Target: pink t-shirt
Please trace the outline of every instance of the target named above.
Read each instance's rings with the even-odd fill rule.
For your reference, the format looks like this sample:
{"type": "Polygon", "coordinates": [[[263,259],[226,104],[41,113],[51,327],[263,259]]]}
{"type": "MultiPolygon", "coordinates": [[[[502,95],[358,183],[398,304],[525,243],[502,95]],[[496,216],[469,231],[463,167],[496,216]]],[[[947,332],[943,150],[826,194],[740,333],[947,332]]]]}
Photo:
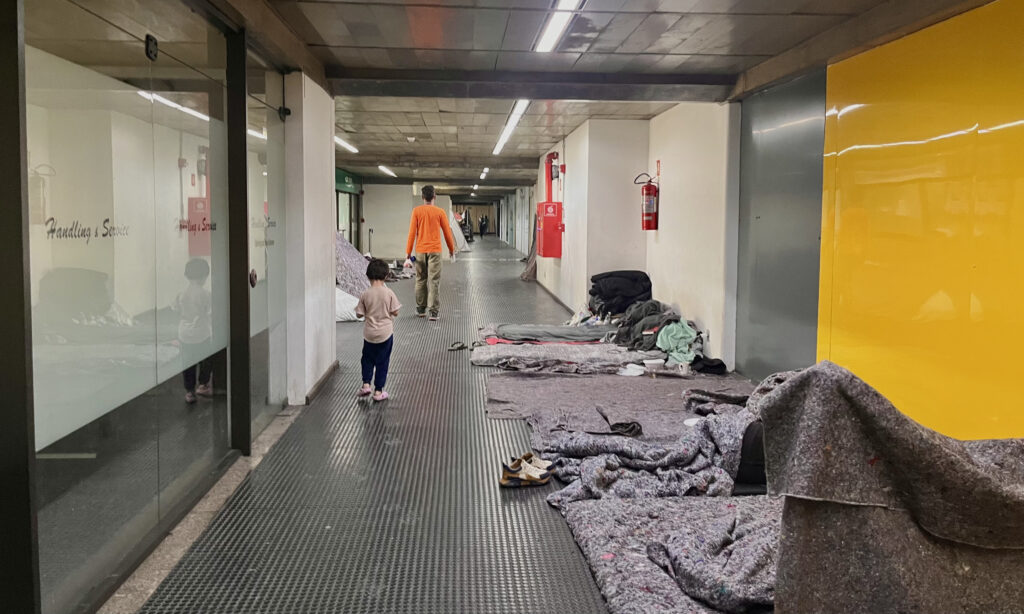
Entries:
{"type": "Polygon", "coordinates": [[[383,286],[372,286],[361,295],[356,308],[356,316],[365,317],[364,332],[364,339],[372,343],[382,343],[393,335],[393,318],[391,314],[399,311],[401,305],[397,297],[390,288],[383,286]]]}

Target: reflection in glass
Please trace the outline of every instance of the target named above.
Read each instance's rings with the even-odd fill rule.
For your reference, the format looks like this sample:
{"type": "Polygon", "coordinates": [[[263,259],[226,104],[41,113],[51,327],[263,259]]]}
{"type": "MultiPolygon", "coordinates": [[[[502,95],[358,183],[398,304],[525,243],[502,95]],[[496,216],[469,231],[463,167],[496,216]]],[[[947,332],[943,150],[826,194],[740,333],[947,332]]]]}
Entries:
{"type": "Polygon", "coordinates": [[[227,455],[226,351],[228,335],[227,287],[226,144],[223,84],[211,78],[222,65],[223,37],[175,0],[154,3],[161,15],[133,3],[91,3],[89,13],[68,0],[26,0],[26,106],[29,170],[30,254],[40,567],[45,613],[64,613],[88,607],[129,557],[157,537],[158,523],[190,499],[227,455]],[[189,67],[165,53],[157,65],[145,59],[141,33],[112,25],[159,24],[162,49],[190,49],[197,67],[189,67]]]}

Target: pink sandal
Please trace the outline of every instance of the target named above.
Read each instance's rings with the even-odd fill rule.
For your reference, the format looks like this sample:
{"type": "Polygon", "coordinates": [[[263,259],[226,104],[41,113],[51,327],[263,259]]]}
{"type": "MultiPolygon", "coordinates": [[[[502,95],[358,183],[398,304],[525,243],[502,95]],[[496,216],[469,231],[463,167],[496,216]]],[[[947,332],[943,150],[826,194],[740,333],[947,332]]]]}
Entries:
{"type": "Polygon", "coordinates": [[[369,396],[372,392],[372,388],[367,385],[360,389],[357,395],[359,397],[364,397],[369,396]]]}
{"type": "Polygon", "coordinates": [[[389,394],[385,391],[382,391],[374,393],[373,398],[373,402],[379,402],[389,399],[389,394]]]}

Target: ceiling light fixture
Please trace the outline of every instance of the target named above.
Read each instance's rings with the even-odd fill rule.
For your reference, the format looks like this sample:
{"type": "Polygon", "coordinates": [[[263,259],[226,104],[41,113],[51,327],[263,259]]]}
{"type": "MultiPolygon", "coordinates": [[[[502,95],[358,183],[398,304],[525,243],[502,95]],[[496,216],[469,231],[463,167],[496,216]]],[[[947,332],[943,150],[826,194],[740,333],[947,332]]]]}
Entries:
{"type": "MultiPolygon", "coordinates": [[[[494,155],[499,155],[531,102],[527,99],[519,99],[515,104],[509,116],[505,126],[492,153],[494,155]]],[[[488,168],[484,172],[486,175],[488,168]]]]}
{"type": "Polygon", "coordinates": [[[396,177],[397,179],[397,176],[392,170],[387,167],[383,165],[379,165],[378,168],[383,173],[392,177],[396,177]]]}
{"type": "Polygon", "coordinates": [[[352,153],[359,153],[358,149],[346,141],[337,136],[334,136],[334,140],[336,144],[342,147],[352,153]]]}
{"type": "Polygon", "coordinates": [[[471,196],[475,197],[477,195],[475,194],[477,193],[473,192],[472,191],[471,196]]]}
{"type": "Polygon", "coordinates": [[[549,18],[541,36],[535,48],[535,51],[544,53],[553,51],[573,16],[573,12],[580,6],[580,0],[559,0],[555,11],[549,18]]]}
{"type": "Polygon", "coordinates": [[[154,101],[175,109],[197,118],[203,121],[210,122],[210,117],[197,111],[174,102],[157,94],[141,91],[136,92],[142,97],[150,101],[154,101]]]}
{"type": "Polygon", "coordinates": [[[473,186],[473,190],[475,190],[479,188],[479,186],[480,185],[476,184],[473,186]]]}

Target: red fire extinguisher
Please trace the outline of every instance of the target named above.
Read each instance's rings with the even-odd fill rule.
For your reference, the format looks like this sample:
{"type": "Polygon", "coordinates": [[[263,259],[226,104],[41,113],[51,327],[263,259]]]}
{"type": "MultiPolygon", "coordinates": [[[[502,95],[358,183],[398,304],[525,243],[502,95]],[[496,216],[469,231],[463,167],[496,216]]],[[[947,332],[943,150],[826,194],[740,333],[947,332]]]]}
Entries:
{"type": "Polygon", "coordinates": [[[642,199],[642,229],[646,231],[649,230],[658,230],[659,208],[659,189],[656,180],[651,177],[648,173],[642,173],[634,179],[634,184],[638,185],[642,185],[641,191],[642,199]]]}

